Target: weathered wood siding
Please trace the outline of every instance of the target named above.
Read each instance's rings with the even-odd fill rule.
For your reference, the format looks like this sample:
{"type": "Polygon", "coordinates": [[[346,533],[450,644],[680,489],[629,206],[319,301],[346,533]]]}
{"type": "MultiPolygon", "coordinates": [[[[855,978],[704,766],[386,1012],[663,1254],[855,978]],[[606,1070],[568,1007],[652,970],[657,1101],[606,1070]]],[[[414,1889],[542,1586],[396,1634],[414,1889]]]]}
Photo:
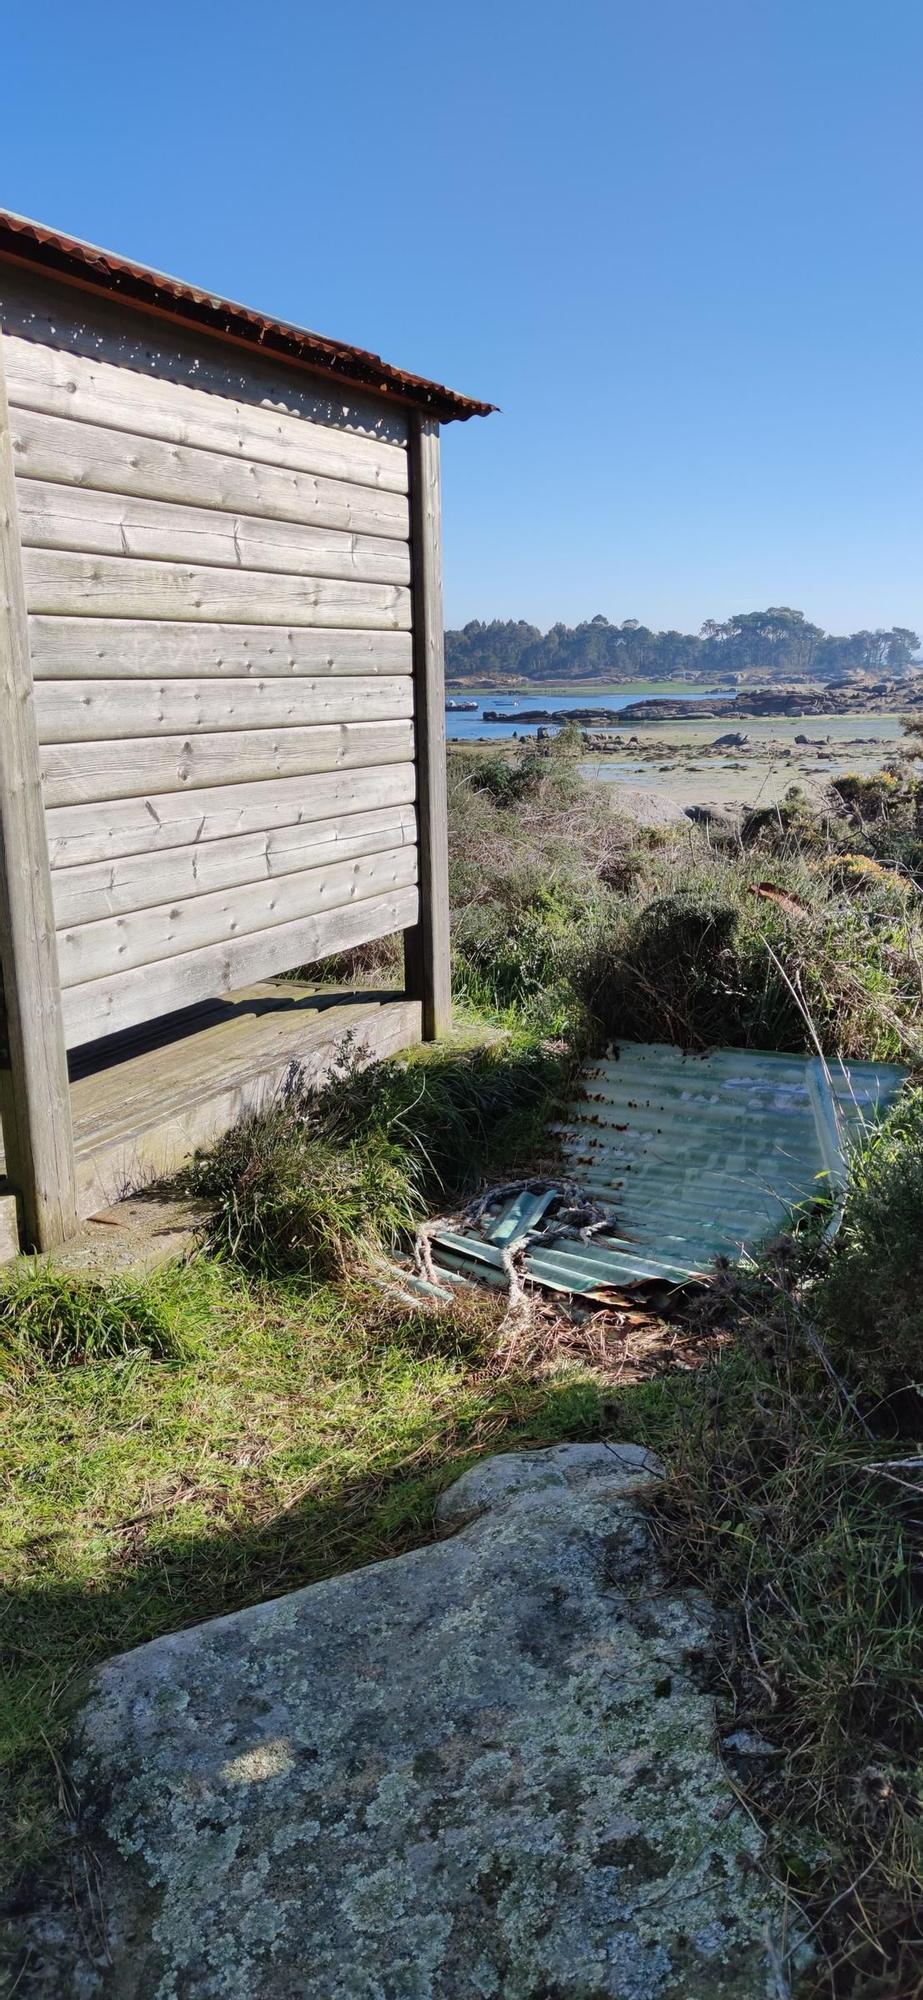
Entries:
{"type": "Polygon", "coordinates": [[[287,369],[25,274],[0,279],[0,314],[65,1038],[69,1047],[419,921],[408,420],[402,409],[331,388],[296,368],[287,369]]]}

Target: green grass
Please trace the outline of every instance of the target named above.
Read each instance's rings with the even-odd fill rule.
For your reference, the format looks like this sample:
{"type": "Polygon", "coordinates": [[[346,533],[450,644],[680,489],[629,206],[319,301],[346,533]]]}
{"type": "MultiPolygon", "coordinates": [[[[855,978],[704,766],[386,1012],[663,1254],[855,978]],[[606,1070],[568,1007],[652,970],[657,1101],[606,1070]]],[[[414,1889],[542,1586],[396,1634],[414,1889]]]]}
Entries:
{"type": "Polygon", "coordinates": [[[883,1410],[896,1398],[899,1416],[923,1433],[923,1090],[906,1091],[856,1166],[834,1257],[817,1288],[813,1305],[833,1360],[846,1377],[857,1376],[865,1397],[881,1401],[883,1410]]]}
{"type": "Polygon", "coordinates": [[[818,1364],[805,1332],[803,1306],[764,1282],[726,1307],[737,1338],[726,1354],[689,1379],[648,1383],[619,1399],[613,1415],[621,1434],[665,1452],[671,1475],[654,1502],[661,1550],[674,1574],[703,1588],[729,1617],[720,1646],[719,1712],[724,1730],[747,1728],[782,1753],[754,1775],[747,1802],[767,1830],[771,1870],[804,1902],[818,1961],[797,1991],[806,2000],[829,2000],[830,1994],[918,2000],[920,1963],[919,1912],[923,1904],[923,1614],[919,1597],[917,1499],[870,1468],[888,1449],[871,1441],[818,1364]]]}
{"type": "Polygon", "coordinates": [[[909,869],[908,822],[922,816],[915,780],[865,787],[858,807],[844,779],[838,817],[816,815],[797,795],[779,808],[751,814],[738,839],[687,825],[655,831],[634,828],[617,818],[617,788],[580,783],[569,754],[553,746],[547,755],[526,754],[513,763],[484,754],[449,759],[455,987],[461,997],[493,1018],[583,1042],[618,1038],[667,1041],[694,1048],[728,1045],[811,1051],[858,1058],[923,1062],[923,896],[909,869]]]}
{"type": "Polygon", "coordinates": [[[456,760],[451,783],[457,991],[506,1031],[360,1071],[350,1062],[319,1100],[295,1085],[284,1104],[236,1131],[187,1178],[214,1206],[210,1254],[140,1282],[70,1278],[32,1265],[0,1280],[0,1479],[3,1485],[0,1752],[9,1779],[0,1836],[9,1881],[51,1838],[57,1803],[54,1759],[84,1673],[95,1662],[156,1635],[405,1549],[430,1535],[435,1496],[485,1451],[606,1433],[645,1442],[665,1455],[670,1473],[656,1512],[664,1558],[679,1580],[702,1586],[726,1609],[722,1691],[728,1717],[761,1731],[783,1752],[748,1802],[769,1830],[775,1867],[808,1902],[820,1955],[806,1990],[821,2000],[920,2000],[916,1911],[923,1900],[923,1636],[919,1606],[919,1490],[868,1469],[882,1457],[920,1450],[923,1110],[912,1096],[859,1165],[833,1254],[811,1245],[713,1293],[709,1310],[728,1344],[708,1366],[621,1388],[585,1364],[546,1365],[538,1342],[517,1367],[496,1368],[497,1299],[469,1293],[443,1315],[395,1310],[362,1278],[370,1257],[406,1243],[417,1218],[547,1154],[547,1131],[583,1047],[607,1036],[795,1048],[920,1060],[923,923],[916,876],[917,793],[901,780],[844,790],[845,819],[825,824],[794,800],[717,845],[696,829],[640,834],[616,820],[610,798],[577,782],[568,746],[546,758],[456,760]],[[826,1342],[835,1375],[818,1362],[817,1338],[826,1342]]]}
{"type": "Polygon", "coordinates": [[[477,1296],[447,1315],[401,1313],[360,1287],[251,1283],[235,1269],[202,1258],[136,1284],[66,1280],[43,1269],[29,1270],[2,1286],[0,1367],[3,1597],[0,1753],[8,1780],[0,1841],[8,1881],[40,1852],[53,1826],[57,1795],[52,1762],[83,1674],[93,1663],[161,1633],[398,1552],[430,1535],[435,1497],[474,1457],[486,1450],[593,1434],[603,1426],[604,1384],[573,1368],[540,1381],[486,1372],[499,1306],[477,1296]]]}
{"type": "Polygon", "coordinates": [[[294,1081],[282,1102],[228,1134],[211,1156],[199,1159],[184,1178],[189,1190],[213,1202],[212,1246],[266,1275],[296,1271],[316,1280],[330,1280],[375,1253],[389,1253],[407,1242],[417,1221],[433,1209],[472,1191],[486,1175],[501,1176],[521,1164],[528,1169],[547,1147],[547,1123],[565,1100],[574,1062],[563,1048],[550,1046],[535,1032],[521,1031],[485,1041],[447,1043],[362,1069],[346,1060],[338,1077],[318,1096],[294,1081]]]}
{"type": "Polygon", "coordinates": [[[570,1074],[570,1059],[529,1031],[486,1039],[482,1035],[360,1071],[350,1059],[319,1098],[294,1082],[283,1101],[236,1130],[185,1179],[213,1203],[211,1254],[138,1282],[67,1276],[50,1265],[26,1264],[0,1279],[0,1476],[4,1497],[0,1558],[4,1590],[0,1755],[14,1773],[5,1866],[13,1870],[45,1840],[55,1811],[49,1759],[62,1733],[80,1676],[92,1662],[176,1628],[400,1550],[430,1534],[434,1497],[474,1456],[497,1445],[591,1434],[601,1428],[605,1381],[570,1367],[540,1378],[492,1370],[500,1302],[474,1292],[443,1314],[395,1310],[361,1279],[370,1258],[401,1246],[426,1211],[535,1155],[570,1074]]]}
{"type": "Polygon", "coordinates": [[[84,1675],[95,1662],[159,1634],[416,1546],[430,1535],[437,1493],[482,1453],[602,1434],[644,1442],[665,1456],[671,1475],[657,1506],[656,1525],[669,1569],[708,1591],[730,1614],[723,1644],[723,1725],[756,1728],[784,1751],[770,1784],[750,1800],[769,1828],[773,1867],[808,1904],[822,1952],[812,1993],[862,1991],[853,1981],[887,1965],[892,1997],[916,1990],[902,1981],[915,1901],[923,1891],[920,1695],[923,1630],[914,1591],[912,1509],[866,1466],[881,1455],[820,1366],[805,1332],[802,1295],[768,1275],[729,1288],[711,1307],[734,1338],[718,1359],[697,1371],[620,1387],[582,1365],[494,1372],[498,1301],[473,1293],[446,1314],[404,1312],[355,1279],[321,1284],[248,1277],[236,1266],[204,1256],[136,1283],[68,1279],[42,1266],[24,1267],[0,1289],[0,1352],[3,1620],[0,1756],[6,1779],[0,1830],[6,1884],[34,1864],[53,1838],[58,1804],[54,1761],[84,1675]]]}

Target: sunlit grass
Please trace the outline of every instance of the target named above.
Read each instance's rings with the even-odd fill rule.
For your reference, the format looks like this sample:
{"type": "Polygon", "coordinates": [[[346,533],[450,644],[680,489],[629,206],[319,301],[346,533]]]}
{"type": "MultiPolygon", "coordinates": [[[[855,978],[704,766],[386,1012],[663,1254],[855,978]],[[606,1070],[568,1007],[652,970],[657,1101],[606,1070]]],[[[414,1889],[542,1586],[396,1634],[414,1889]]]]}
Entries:
{"type": "Polygon", "coordinates": [[[398,1552],[430,1535],[435,1497],[477,1455],[495,1447],[591,1434],[601,1429],[605,1385],[574,1369],[537,1382],[485,1372],[500,1306],[475,1294],[453,1314],[397,1312],[362,1287],[252,1283],[232,1268],[202,1259],[132,1284],[57,1278],[45,1268],[19,1274],[0,1292],[0,1325],[6,1332],[0,1375],[3,1611],[0,1680],[0,1754],[9,1780],[4,1872],[15,1871],[46,1840],[57,1806],[50,1751],[62,1736],[81,1678],[93,1663],[161,1633],[398,1552]],[[100,1328],[118,1350],[99,1355],[100,1328]]]}

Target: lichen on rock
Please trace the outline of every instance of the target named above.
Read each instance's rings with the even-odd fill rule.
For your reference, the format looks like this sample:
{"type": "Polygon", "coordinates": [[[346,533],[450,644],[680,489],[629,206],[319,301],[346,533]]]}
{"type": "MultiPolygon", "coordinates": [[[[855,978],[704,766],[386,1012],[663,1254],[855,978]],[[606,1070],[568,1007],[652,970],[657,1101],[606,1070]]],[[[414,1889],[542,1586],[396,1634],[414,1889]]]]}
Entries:
{"type": "Polygon", "coordinates": [[[785,1950],[782,1907],[760,1868],[761,1836],[736,1803],[716,1751],[714,1707],[703,1670],[713,1643],[713,1616],[699,1596],[669,1588],[658,1570],[641,1496],[660,1468],[645,1451],[599,1443],[502,1456],[472,1468],[441,1500],[437,1521],[446,1538],[417,1551],[149,1644],[102,1668],[81,1717],[72,1769],[99,1864],[107,1948],[71,1964],[72,1990],[88,2000],[484,2000],[769,2000],[785,1950]]]}

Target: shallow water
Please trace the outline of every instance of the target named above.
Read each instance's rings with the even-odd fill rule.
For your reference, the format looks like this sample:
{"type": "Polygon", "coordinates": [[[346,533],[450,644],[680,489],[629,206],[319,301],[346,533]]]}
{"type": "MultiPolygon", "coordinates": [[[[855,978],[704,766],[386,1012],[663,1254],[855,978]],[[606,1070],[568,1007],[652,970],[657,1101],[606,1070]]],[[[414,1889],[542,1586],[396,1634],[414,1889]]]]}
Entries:
{"type": "MultiPolygon", "coordinates": [[[[617,712],[634,702],[652,698],[697,698],[706,692],[685,682],[636,682],[587,687],[576,693],[572,686],[562,689],[542,685],[516,694],[474,689],[449,690],[449,698],[478,701],[477,713],[446,714],[446,730],[449,741],[507,740],[517,733],[516,712],[544,708],[571,711],[582,708],[604,706],[617,712]],[[506,712],[511,719],[500,724],[485,724],[481,718],[485,707],[506,712]]],[[[712,694],[713,699],[731,699],[730,694],[712,694]]],[[[532,725],[519,725],[530,735],[536,728],[532,725]]]]}

